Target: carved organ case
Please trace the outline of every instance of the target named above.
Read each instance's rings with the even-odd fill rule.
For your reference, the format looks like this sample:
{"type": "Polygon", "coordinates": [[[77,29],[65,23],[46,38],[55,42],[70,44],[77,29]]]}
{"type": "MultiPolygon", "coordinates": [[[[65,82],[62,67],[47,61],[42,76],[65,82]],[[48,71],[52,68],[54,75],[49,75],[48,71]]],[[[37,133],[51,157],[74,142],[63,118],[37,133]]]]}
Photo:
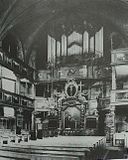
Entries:
{"type": "MultiPolygon", "coordinates": [[[[99,58],[103,56],[103,28],[102,26],[99,30],[92,35],[90,35],[89,31],[86,30],[86,29],[81,33],[74,29],[70,34],[63,33],[62,36],[61,34],[59,39],[57,39],[51,35],[49,34],[47,38],[48,43],[48,53],[47,58],[48,62],[55,64],[60,64],[60,59],[63,65],[63,63],[78,63],[78,61],[75,61],[75,58],[79,59],[77,60],[82,60],[81,55],[85,57],[85,58],[89,56],[93,56],[97,58],[99,58]],[[70,60],[70,57],[75,57],[71,60],[73,61],[68,62],[68,59],[67,62],[66,62],[66,58],[67,56],[70,60]]],[[[83,62],[86,62],[86,60],[84,61],[83,59],[83,62]]]]}
{"type": "Polygon", "coordinates": [[[96,133],[98,122],[97,105],[97,101],[96,99],[100,93],[101,86],[99,86],[98,92],[97,97],[90,94],[94,94],[92,91],[94,87],[93,85],[98,79],[102,72],[101,68],[98,65],[97,59],[103,59],[103,41],[104,27],[100,25],[96,25],[94,22],[83,20],[79,21],[76,17],[75,21],[70,15],[70,20],[66,21],[65,18],[60,21],[59,20],[50,22],[47,36],[47,62],[49,66],[52,77],[51,78],[55,80],[59,80],[64,81],[61,93],[59,91],[58,102],[59,117],[60,119],[59,124],[60,128],[64,131],[64,134],[67,134],[67,129],[73,132],[76,130],[78,131],[83,130],[83,134],[90,134],[94,135],[96,133]],[[96,81],[94,83],[92,79],[96,81]]]}

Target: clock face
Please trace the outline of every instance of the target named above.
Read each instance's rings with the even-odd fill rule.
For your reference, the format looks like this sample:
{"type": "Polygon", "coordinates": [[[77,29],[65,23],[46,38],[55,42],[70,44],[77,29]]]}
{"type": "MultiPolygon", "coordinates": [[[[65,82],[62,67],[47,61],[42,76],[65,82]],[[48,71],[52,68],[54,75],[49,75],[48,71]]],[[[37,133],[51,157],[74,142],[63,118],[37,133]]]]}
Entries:
{"type": "Polygon", "coordinates": [[[65,88],[65,92],[68,97],[72,97],[76,96],[76,95],[78,91],[78,86],[74,81],[72,82],[68,82],[70,83],[66,84],[65,88]]]}

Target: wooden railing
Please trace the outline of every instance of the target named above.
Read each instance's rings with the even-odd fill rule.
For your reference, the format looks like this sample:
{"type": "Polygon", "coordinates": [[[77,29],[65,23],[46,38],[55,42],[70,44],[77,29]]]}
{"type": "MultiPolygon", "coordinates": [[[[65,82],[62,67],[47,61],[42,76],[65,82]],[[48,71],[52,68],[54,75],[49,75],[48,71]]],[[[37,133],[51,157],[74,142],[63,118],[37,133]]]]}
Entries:
{"type": "Polygon", "coordinates": [[[111,102],[127,102],[128,104],[128,89],[123,89],[125,90],[112,90],[111,93],[111,102]]]}
{"type": "Polygon", "coordinates": [[[17,94],[7,91],[0,89],[0,102],[7,104],[21,106],[34,108],[34,99],[28,98],[29,97],[22,96],[18,94],[17,94]]]}
{"type": "Polygon", "coordinates": [[[3,51],[0,51],[0,64],[5,67],[6,67],[11,70],[15,72],[13,73],[15,73],[21,76],[21,77],[29,79],[33,81],[35,77],[34,76],[34,69],[29,66],[23,62],[19,60],[16,60],[13,58],[8,57],[3,51]]]}

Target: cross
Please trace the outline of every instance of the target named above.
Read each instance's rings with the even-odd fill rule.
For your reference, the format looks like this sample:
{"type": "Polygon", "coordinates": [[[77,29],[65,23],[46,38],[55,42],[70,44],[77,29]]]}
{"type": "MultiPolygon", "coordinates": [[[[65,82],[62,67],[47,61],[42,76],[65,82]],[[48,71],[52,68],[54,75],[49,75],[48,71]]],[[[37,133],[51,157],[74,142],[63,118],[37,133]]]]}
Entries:
{"type": "Polygon", "coordinates": [[[84,83],[83,85],[81,80],[79,85],[78,85],[80,88],[80,92],[82,92],[82,88],[84,85],[84,83]]]}

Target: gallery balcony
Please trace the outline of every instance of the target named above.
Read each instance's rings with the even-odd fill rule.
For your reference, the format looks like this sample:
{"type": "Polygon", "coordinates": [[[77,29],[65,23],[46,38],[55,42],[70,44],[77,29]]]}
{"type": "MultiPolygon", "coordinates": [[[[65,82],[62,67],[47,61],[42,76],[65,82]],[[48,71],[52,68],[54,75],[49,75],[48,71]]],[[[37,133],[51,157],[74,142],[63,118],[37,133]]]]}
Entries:
{"type": "Polygon", "coordinates": [[[63,81],[67,81],[67,79],[71,79],[73,78],[77,80],[77,79],[86,80],[102,80],[111,79],[111,68],[103,66],[102,67],[92,66],[82,65],[78,65],[80,66],[67,66],[58,68],[54,68],[45,70],[39,70],[37,71],[36,80],[38,82],[42,82],[46,83],[51,82],[63,81]]]}
{"type": "Polygon", "coordinates": [[[32,81],[34,80],[34,71],[35,73],[34,69],[27,65],[23,62],[20,61],[13,58],[8,57],[4,52],[0,51],[0,64],[5,67],[11,70],[16,74],[20,75],[21,78],[26,78],[32,81]]]}
{"type": "Polygon", "coordinates": [[[6,105],[5,104],[12,106],[26,107],[25,108],[27,107],[33,109],[34,109],[34,99],[28,98],[29,97],[22,96],[18,94],[7,91],[0,89],[0,104],[6,105]]]}
{"type": "Polygon", "coordinates": [[[92,52],[90,52],[88,53],[84,54],[86,53],[79,55],[80,54],[75,55],[65,56],[57,57],[56,64],[57,66],[61,66],[62,67],[66,65],[70,66],[71,65],[79,64],[86,65],[90,65],[92,64],[92,60],[94,65],[100,63],[98,64],[103,64],[103,57],[94,57],[94,53],[92,52]]]}
{"type": "Polygon", "coordinates": [[[128,105],[128,89],[125,89],[121,90],[112,90],[111,93],[111,104],[118,106],[121,105],[128,105]]]}
{"type": "Polygon", "coordinates": [[[43,112],[47,111],[51,111],[49,110],[55,108],[53,107],[57,105],[54,99],[49,97],[50,98],[46,98],[37,96],[35,99],[35,105],[36,103],[35,107],[35,111],[39,112],[37,111],[43,111],[43,112]]]}
{"type": "Polygon", "coordinates": [[[128,55],[127,57],[128,53],[128,48],[121,48],[113,50],[111,54],[112,54],[111,61],[112,62],[111,65],[127,65],[128,61],[128,55]]]}

